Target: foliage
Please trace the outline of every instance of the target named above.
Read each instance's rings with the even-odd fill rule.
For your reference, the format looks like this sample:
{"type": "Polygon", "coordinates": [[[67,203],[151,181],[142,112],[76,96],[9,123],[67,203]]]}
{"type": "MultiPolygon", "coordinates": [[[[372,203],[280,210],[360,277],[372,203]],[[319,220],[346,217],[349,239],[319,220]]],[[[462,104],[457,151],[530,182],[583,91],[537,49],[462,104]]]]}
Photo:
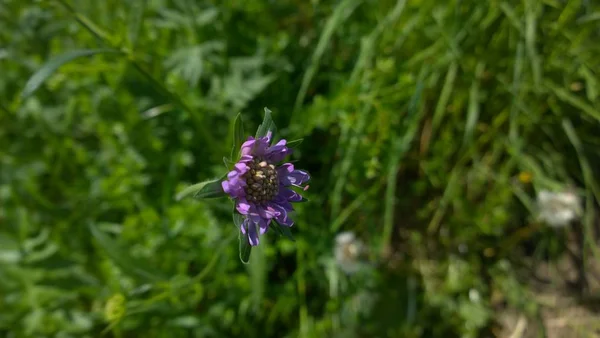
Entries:
{"type": "Polygon", "coordinates": [[[0,3],[0,307],[0,337],[188,337],[355,337],[487,337],[494,326],[498,297],[535,319],[538,307],[527,298],[527,276],[534,265],[565,253],[565,232],[585,232],[586,259],[595,259],[597,250],[593,235],[600,192],[595,169],[600,163],[599,106],[600,56],[599,5],[592,1],[528,0],[521,2],[458,0],[229,1],[147,0],[130,1],[5,0],[0,3]],[[297,143],[293,157],[313,175],[307,202],[298,207],[293,241],[274,240],[270,231],[245,266],[238,259],[237,231],[231,219],[231,205],[221,200],[176,199],[176,194],[193,183],[219,178],[236,132],[230,123],[242,111],[247,131],[258,129],[264,106],[270,107],[282,138],[305,140],[297,143]],[[582,226],[560,231],[538,230],[534,198],[540,189],[558,189],[571,185],[585,201],[582,226]],[[334,237],[341,230],[352,230],[369,245],[366,268],[350,276],[340,271],[333,260],[334,237]]]}

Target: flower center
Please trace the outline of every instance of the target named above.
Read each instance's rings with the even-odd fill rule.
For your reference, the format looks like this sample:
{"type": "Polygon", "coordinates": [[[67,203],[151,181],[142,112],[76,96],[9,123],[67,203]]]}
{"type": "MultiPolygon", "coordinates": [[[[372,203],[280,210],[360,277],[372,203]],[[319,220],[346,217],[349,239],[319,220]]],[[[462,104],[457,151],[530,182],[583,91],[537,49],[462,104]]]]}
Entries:
{"type": "Polygon", "coordinates": [[[278,193],[279,184],[277,172],[274,165],[270,164],[263,160],[255,159],[249,164],[250,170],[243,176],[246,180],[247,186],[245,187],[246,197],[249,202],[253,202],[259,204],[263,204],[273,199],[278,193]]]}

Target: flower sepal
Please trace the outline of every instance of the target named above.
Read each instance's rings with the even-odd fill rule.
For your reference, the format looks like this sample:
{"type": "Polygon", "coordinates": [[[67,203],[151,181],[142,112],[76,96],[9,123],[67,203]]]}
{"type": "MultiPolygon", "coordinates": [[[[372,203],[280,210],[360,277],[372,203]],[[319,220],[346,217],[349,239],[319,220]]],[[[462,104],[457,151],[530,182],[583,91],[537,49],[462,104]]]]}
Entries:
{"type": "Polygon", "coordinates": [[[234,206],[232,214],[233,218],[233,222],[238,230],[239,248],[239,257],[242,263],[247,264],[249,263],[250,255],[252,247],[249,242],[248,233],[244,234],[241,230],[242,223],[244,222],[244,217],[236,211],[234,206]]]}
{"type": "Polygon", "coordinates": [[[224,174],[221,178],[217,179],[204,181],[187,187],[177,194],[175,198],[178,201],[191,196],[196,199],[205,199],[225,197],[228,196],[224,191],[222,187],[222,181],[228,176],[224,174]]]}
{"type": "Polygon", "coordinates": [[[303,142],[303,138],[302,138],[300,139],[299,139],[291,141],[288,142],[287,145],[288,148],[292,148],[292,149],[296,148],[303,142]]]}

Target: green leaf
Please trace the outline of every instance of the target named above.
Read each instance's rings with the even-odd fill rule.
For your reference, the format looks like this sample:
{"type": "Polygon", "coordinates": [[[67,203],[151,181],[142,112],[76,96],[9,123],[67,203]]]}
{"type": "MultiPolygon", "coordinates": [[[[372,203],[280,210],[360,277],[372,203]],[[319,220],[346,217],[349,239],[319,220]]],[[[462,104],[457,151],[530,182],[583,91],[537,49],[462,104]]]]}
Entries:
{"type": "Polygon", "coordinates": [[[242,233],[240,229],[244,219],[242,215],[234,211],[233,214],[233,220],[235,225],[239,232],[239,256],[242,263],[247,264],[249,263],[250,255],[252,247],[249,242],[247,236],[242,233]]]}
{"type": "Polygon", "coordinates": [[[165,280],[164,276],[163,276],[154,269],[147,267],[144,262],[137,260],[130,256],[128,251],[123,248],[116,243],[108,236],[97,228],[94,224],[88,224],[93,237],[95,238],[100,247],[102,247],[106,253],[114,263],[120,267],[124,273],[133,275],[147,282],[155,282],[165,280]]]}
{"type": "Polygon", "coordinates": [[[264,108],[265,113],[264,118],[262,123],[259,127],[256,134],[256,138],[262,137],[266,136],[269,131],[270,131],[274,134],[276,130],[276,128],[275,124],[272,119],[271,112],[268,108],[264,108]]]}
{"type": "Polygon", "coordinates": [[[221,181],[227,176],[225,175],[219,179],[210,180],[198,183],[188,187],[183,190],[176,195],[176,200],[178,201],[191,195],[194,198],[199,199],[203,199],[225,197],[226,193],[222,190],[221,181]]]}
{"type": "Polygon", "coordinates": [[[298,140],[294,140],[287,143],[286,146],[289,148],[295,148],[299,146],[303,141],[303,139],[296,139],[298,140]]]}
{"type": "Polygon", "coordinates": [[[85,49],[83,50],[74,50],[60,55],[48,61],[30,77],[26,84],[22,93],[22,97],[27,97],[37,90],[43,82],[53,74],[58,68],[67,63],[81,57],[104,53],[121,53],[120,51],[112,49],[85,49]]]}
{"type": "Polygon", "coordinates": [[[233,146],[231,154],[231,159],[235,159],[239,158],[239,152],[242,144],[243,144],[245,137],[244,131],[243,122],[241,118],[241,113],[238,113],[234,121],[234,131],[233,129],[234,135],[233,146]]]}
{"type": "Polygon", "coordinates": [[[235,163],[230,158],[224,157],[223,156],[223,161],[227,170],[231,170],[231,169],[235,163]]]}
{"type": "Polygon", "coordinates": [[[282,225],[275,221],[273,221],[270,227],[274,229],[280,236],[285,237],[295,242],[295,240],[291,232],[289,227],[282,225]]]}

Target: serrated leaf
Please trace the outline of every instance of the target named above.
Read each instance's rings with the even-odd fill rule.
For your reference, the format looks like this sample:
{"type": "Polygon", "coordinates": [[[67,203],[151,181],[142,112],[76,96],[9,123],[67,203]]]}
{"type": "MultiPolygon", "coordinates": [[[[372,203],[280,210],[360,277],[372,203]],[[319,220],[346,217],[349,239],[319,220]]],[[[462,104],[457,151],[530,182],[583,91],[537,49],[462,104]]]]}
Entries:
{"type": "Polygon", "coordinates": [[[276,128],[275,124],[272,119],[271,112],[268,108],[264,108],[265,113],[262,124],[259,127],[256,134],[256,138],[262,137],[266,136],[269,131],[270,131],[274,134],[276,132],[276,128]]]}
{"type": "Polygon", "coordinates": [[[303,141],[303,139],[296,139],[298,140],[294,140],[287,143],[286,146],[289,148],[294,148],[299,146],[303,141]]]}
{"type": "Polygon", "coordinates": [[[44,81],[48,78],[61,66],[75,59],[82,57],[105,53],[121,53],[120,51],[112,49],[85,49],[83,50],[73,50],[60,55],[48,61],[30,77],[25,86],[22,93],[22,97],[27,97],[37,90],[44,81]]]}
{"type": "Polygon", "coordinates": [[[143,280],[149,282],[155,282],[164,280],[164,277],[153,269],[149,269],[144,262],[135,259],[129,255],[129,253],[116,243],[108,236],[97,228],[94,224],[89,224],[89,228],[93,236],[96,240],[100,247],[102,247],[106,253],[114,263],[120,267],[124,273],[130,274],[143,280]]]}
{"type": "Polygon", "coordinates": [[[190,186],[184,189],[175,196],[177,201],[190,196],[197,199],[203,199],[225,197],[226,195],[221,185],[221,181],[227,176],[225,175],[219,179],[205,181],[190,186]]]}
{"type": "Polygon", "coordinates": [[[234,121],[234,131],[233,129],[234,135],[233,146],[231,154],[231,159],[235,159],[239,158],[239,154],[242,143],[243,144],[245,136],[244,131],[243,122],[241,118],[241,113],[238,113],[234,121]]]}
{"type": "Polygon", "coordinates": [[[284,225],[282,225],[275,221],[273,221],[270,227],[274,229],[280,236],[285,237],[295,242],[295,240],[291,232],[290,228],[284,225]]]}
{"type": "Polygon", "coordinates": [[[249,263],[250,255],[252,247],[249,242],[247,236],[242,233],[240,229],[244,219],[242,215],[234,211],[233,214],[233,220],[235,225],[239,232],[239,256],[242,263],[247,264],[249,263]]]}

